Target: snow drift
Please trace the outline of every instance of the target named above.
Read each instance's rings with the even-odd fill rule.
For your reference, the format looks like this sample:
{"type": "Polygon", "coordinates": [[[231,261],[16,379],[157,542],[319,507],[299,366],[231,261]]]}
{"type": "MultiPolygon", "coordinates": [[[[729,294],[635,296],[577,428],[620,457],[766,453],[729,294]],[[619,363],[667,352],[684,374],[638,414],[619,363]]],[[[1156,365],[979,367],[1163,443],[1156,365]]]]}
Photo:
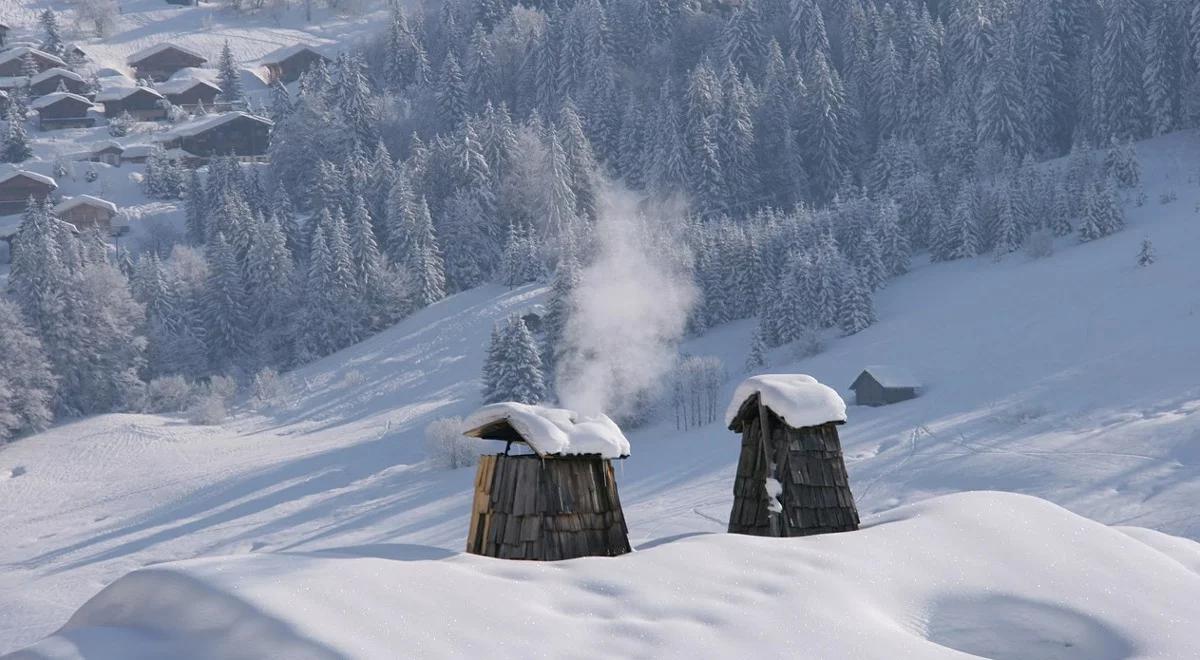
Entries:
{"type": "Polygon", "coordinates": [[[1170,556],[1130,536],[1029,496],[979,491],[936,498],[876,517],[860,532],[803,538],[773,539],[720,534],[695,536],[660,543],[620,558],[537,563],[496,560],[414,546],[385,545],[309,554],[256,554],[173,563],[133,572],[93,598],[54,636],[14,656],[13,660],[86,657],[287,658],[498,657],[662,657],[955,658],[967,653],[995,658],[1111,659],[1196,657],[1200,652],[1200,576],[1170,556]]]}

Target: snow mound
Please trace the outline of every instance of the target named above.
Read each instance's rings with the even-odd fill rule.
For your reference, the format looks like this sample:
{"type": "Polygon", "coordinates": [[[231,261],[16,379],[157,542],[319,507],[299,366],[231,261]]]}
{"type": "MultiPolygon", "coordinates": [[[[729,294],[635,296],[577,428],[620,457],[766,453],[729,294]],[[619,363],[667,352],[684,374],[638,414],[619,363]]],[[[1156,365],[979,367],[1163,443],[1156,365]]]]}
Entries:
{"type": "Polygon", "coordinates": [[[757,394],[762,402],[791,427],[796,428],[815,426],[831,422],[844,422],[846,418],[846,405],[840,396],[831,388],[818,382],[815,378],[802,374],[767,374],[748,378],[737,387],[726,412],[725,421],[727,426],[731,425],[745,402],[757,394]]]}
{"type": "Polygon", "coordinates": [[[587,558],[550,563],[505,561],[409,545],[378,545],[296,554],[257,553],[163,564],[129,573],[86,603],[57,634],[15,656],[21,660],[89,657],[256,658],[531,657],[666,657],[954,658],[966,653],[1001,659],[1114,660],[1118,658],[1185,658],[1200,655],[1200,577],[1152,546],[1042,500],[1014,494],[975,491],[932,499],[870,519],[859,532],[789,539],[713,534],[666,541],[619,558],[587,558]]]}
{"type": "Polygon", "coordinates": [[[618,426],[606,415],[583,416],[571,410],[510,402],[487,405],[465,419],[468,436],[486,439],[523,441],[540,456],[565,455],[600,455],[606,458],[623,458],[630,455],[630,444],[618,426]]]}

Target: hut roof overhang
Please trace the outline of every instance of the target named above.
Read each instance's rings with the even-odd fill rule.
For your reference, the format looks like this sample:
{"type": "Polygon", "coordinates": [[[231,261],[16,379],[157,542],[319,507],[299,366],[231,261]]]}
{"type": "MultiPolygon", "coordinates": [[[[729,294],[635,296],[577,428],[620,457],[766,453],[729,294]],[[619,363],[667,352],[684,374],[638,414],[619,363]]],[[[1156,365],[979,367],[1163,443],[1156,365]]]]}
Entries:
{"type": "Polygon", "coordinates": [[[786,424],[793,428],[811,427],[829,423],[840,424],[846,422],[846,405],[838,393],[810,376],[802,374],[767,374],[752,377],[742,382],[736,390],[726,412],[726,424],[732,431],[741,432],[744,421],[757,415],[759,404],[768,408],[786,424]]]}
{"type": "Polygon", "coordinates": [[[59,67],[52,67],[30,78],[30,81],[34,84],[40,83],[55,77],[60,77],[69,79],[78,82],[84,82],[83,77],[72,71],[59,67]]]}
{"type": "Polygon", "coordinates": [[[0,53],[0,64],[4,64],[16,59],[20,59],[28,55],[32,55],[43,60],[51,63],[55,68],[66,68],[66,63],[62,59],[52,54],[33,47],[25,46],[16,46],[0,53]]]}
{"type": "Polygon", "coordinates": [[[185,54],[198,59],[203,62],[207,62],[207,58],[197,51],[178,44],[163,42],[151,46],[134,53],[128,57],[127,62],[131,65],[137,65],[149,58],[160,53],[171,50],[185,54]]]}
{"type": "Polygon", "coordinates": [[[79,206],[89,206],[101,209],[115,215],[118,210],[116,204],[100,198],[85,194],[81,194],[64,200],[58,204],[53,209],[55,213],[61,213],[79,206]]]}
{"type": "Polygon", "coordinates": [[[510,402],[487,405],[465,419],[465,436],[483,439],[523,443],[541,457],[598,455],[603,458],[624,458],[630,456],[630,444],[618,426],[604,414],[585,416],[570,410],[510,402]]]}
{"type": "Polygon", "coordinates": [[[902,367],[891,365],[874,365],[866,367],[863,371],[849,387],[853,390],[857,388],[865,376],[869,376],[882,386],[886,388],[908,388],[917,389],[921,387],[920,381],[910,372],[902,367]]]}
{"type": "Polygon", "coordinates": [[[90,108],[95,105],[87,98],[79,95],[67,92],[55,92],[35,99],[30,105],[35,109],[41,110],[68,100],[81,104],[90,108]]]}
{"type": "Polygon", "coordinates": [[[24,170],[14,170],[0,175],[0,184],[4,184],[12,180],[19,178],[25,178],[45,185],[55,190],[58,187],[56,181],[51,177],[41,174],[24,170]]]}

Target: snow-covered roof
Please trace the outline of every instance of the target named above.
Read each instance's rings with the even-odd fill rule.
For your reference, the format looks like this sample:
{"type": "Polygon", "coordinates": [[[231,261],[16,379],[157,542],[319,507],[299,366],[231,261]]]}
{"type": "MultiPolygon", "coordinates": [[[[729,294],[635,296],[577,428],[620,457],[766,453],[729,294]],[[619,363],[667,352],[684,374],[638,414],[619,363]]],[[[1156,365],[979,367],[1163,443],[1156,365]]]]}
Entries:
{"type": "Polygon", "coordinates": [[[56,76],[60,76],[74,80],[79,82],[83,82],[83,77],[72,71],[58,67],[52,67],[31,78],[31,82],[35,84],[42,82],[56,76]]]}
{"type": "Polygon", "coordinates": [[[65,99],[72,99],[90,106],[94,105],[91,101],[85,97],[69,92],[54,92],[40,97],[31,102],[30,105],[35,109],[41,109],[47,107],[65,99]]]}
{"type": "Polygon", "coordinates": [[[846,406],[842,398],[831,388],[818,382],[814,377],[801,374],[767,374],[748,378],[738,386],[727,409],[725,419],[726,425],[732,425],[746,401],[757,395],[762,404],[770,409],[788,425],[794,428],[812,427],[831,422],[844,422],[846,418],[846,406]]]}
{"type": "Polygon", "coordinates": [[[154,145],[142,143],[127,145],[122,147],[122,157],[132,159],[132,158],[147,157],[154,147],[154,145]]]}
{"type": "Polygon", "coordinates": [[[281,63],[289,58],[302,52],[309,51],[328,59],[328,56],[323,53],[320,49],[309,44],[298,43],[280,48],[265,55],[261,58],[261,62],[266,65],[281,63]]]}
{"type": "Polygon", "coordinates": [[[92,206],[110,211],[115,214],[118,209],[115,203],[103,199],[85,194],[81,194],[63,200],[54,207],[54,213],[61,213],[72,208],[83,205],[92,206]]]}
{"type": "Polygon", "coordinates": [[[179,71],[168,80],[156,85],[158,91],[164,94],[179,94],[189,90],[199,85],[207,86],[219,92],[221,88],[206,76],[195,74],[200,69],[190,68],[179,71]]]}
{"type": "Polygon", "coordinates": [[[65,68],[66,63],[60,58],[50,53],[34,48],[27,46],[17,46],[0,52],[0,64],[4,64],[13,60],[22,58],[26,55],[31,53],[55,63],[65,68]]]}
{"type": "Polygon", "coordinates": [[[1,174],[0,175],[0,184],[5,183],[12,179],[23,176],[48,185],[57,189],[57,182],[51,177],[30,171],[17,169],[1,174]]]}
{"type": "Polygon", "coordinates": [[[156,141],[167,141],[178,138],[194,136],[217,127],[240,117],[245,117],[271,126],[275,125],[271,120],[241,111],[233,111],[217,115],[210,115],[180,124],[171,129],[156,136],[156,141]]]}
{"type": "Polygon", "coordinates": [[[204,61],[208,61],[205,56],[196,51],[180,45],[172,43],[163,42],[138,51],[130,55],[127,59],[128,64],[135,64],[149,57],[168,50],[176,50],[196,57],[204,61]]]}
{"type": "MultiPolygon", "coordinates": [[[[873,365],[865,368],[863,373],[868,374],[884,387],[891,388],[917,388],[921,386],[920,381],[907,369],[893,365],[873,365]]],[[[857,378],[850,388],[854,388],[858,382],[857,378]]]]}
{"type": "Polygon", "coordinates": [[[144,91],[159,98],[164,96],[152,87],[136,86],[112,86],[104,87],[96,96],[96,100],[102,102],[107,101],[122,100],[130,96],[139,91],[144,91]]]}
{"type": "Polygon", "coordinates": [[[630,455],[630,444],[617,425],[604,414],[585,416],[570,410],[510,402],[487,405],[468,417],[465,422],[467,436],[487,439],[524,442],[540,456],[573,455],[599,455],[605,458],[622,458],[630,455]]]}
{"type": "Polygon", "coordinates": [[[24,86],[29,79],[24,76],[0,76],[0,89],[12,89],[24,86]]]}

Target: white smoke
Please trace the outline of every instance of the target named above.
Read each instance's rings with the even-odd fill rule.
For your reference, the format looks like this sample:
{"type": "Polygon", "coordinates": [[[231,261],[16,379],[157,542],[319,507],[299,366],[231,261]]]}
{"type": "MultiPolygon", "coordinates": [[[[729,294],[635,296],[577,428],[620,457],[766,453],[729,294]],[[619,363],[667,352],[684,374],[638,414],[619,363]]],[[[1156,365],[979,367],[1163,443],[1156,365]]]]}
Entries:
{"type": "Polygon", "coordinates": [[[635,416],[674,364],[677,343],[683,335],[697,293],[687,268],[691,256],[680,237],[682,211],[670,208],[640,209],[632,194],[610,190],[602,195],[591,247],[595,255],[581,255],[586,265],[575,290],[565,336],[566,350],[557,372],[558,395],[565,406],[585,414],[602,412],[622,420],[635,416]]]}

